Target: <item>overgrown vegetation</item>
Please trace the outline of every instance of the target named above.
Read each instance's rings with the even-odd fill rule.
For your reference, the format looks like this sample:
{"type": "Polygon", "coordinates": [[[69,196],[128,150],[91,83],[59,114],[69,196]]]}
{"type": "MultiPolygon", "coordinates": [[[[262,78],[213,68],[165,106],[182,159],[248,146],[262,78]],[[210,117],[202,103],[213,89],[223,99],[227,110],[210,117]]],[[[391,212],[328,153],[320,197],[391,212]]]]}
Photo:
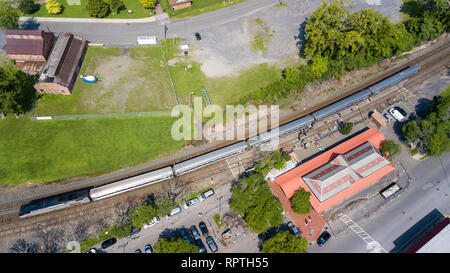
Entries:
{"type": "Polygon", "coordinates": [[[224,224],[219,214],[215,214],[213,217],[214,220],[216,224],[218,229],[220,230],[221,228],[224,224]]]}
{"type": "Polygon", "coordinates": [[[19,24],[18,24],[20,16],[20,15],[17,9],[14,9],[10,7],[10,3],[8,2],[3,2],[1,3],[0,4],[0,28],[3,29],[17,29],[19,28],[19,24]]]}
{"type": "Polygon", "coordinates": [[[308,240],[302,237],[298,237],[294,235],[289,233],[289,231],[280,231],[273,237],[269,239],[262,244],[261,253],[306,253],[308,246],[308,240]]]}
{"type": "Polygon", "coordinates": [[[267,23],[258,18],[249,21],[250,26],[254,26],[256,29],[253,39],[253,40],[250,41],[250,48],[254,53],[258,53],[260,52],[264,53],[268,50],[267,49],[270,44],[273,34],[271,29],[267,24],[267,23]]]}
{"type": "Polygon", "coordinates": [[[403,135],[406,141],[406,144],[412,146],[413,149],[425,155],[432,156],[439,156],[446,152],[450,151],[450,123],[449,119],[450,115],[450,96],[439,96],[434,98],[433,104],[429,107],[428,113],[424,119],[412,120],[405,124],[402,128],[403,135]]]}

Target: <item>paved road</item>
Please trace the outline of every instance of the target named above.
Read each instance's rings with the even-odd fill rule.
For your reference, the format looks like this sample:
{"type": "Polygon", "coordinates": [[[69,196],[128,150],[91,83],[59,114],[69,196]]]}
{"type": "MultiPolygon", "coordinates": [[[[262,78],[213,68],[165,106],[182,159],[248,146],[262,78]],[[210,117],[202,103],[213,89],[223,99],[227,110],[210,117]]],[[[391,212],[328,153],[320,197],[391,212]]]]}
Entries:
{"type": "MultiPolygon", "coordinates": [[[[36,29],[49,30],[55,32],[70,32],[81,36],[94,43],[135,43],[139,35],[149,35],[161,37],[163,36],[162,26],[158,23],[107,23],[81,23],[59,22],[28,22],[25,24],[27,29],[36,29]]],[[[194,33],[203,29],[228,23],[249,15],[267,7],[274,6],[275,0],[248,0],[242,3],[226,8],[207,13],[199,16],[183,19],[173,20],[167,23],[167,37],[175,37],[175,35],[185,37],[189,34],[194,33]]]]}

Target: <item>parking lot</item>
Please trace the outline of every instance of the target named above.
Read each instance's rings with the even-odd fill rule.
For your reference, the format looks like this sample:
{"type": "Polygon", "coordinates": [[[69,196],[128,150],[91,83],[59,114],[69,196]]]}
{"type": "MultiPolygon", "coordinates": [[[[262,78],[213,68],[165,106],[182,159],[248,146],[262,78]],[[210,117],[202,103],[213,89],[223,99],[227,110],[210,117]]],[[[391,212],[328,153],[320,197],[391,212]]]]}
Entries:
{"type": "MultiPolygon", "coordinates": [[[[159,223],[147,229],[143,229],[138,233],[129,238],[120,239],[112,246],[104,250],[109,253],[131,253],[138,249],[144,252],[145,245],[149,244],[153,247],[160,238],[165,238],[175,236],[179,236],[180,232],[184,227],[187,231],[193,225],[195,225],[200,234],[201,240],[208,252],[211,252],[198,225],[202,220],[206,225],[210,235],[218,247],[218,253],[230,253],[234,252],[253,253],[258,252],[258,239],[256,234],[248,231],[242,218],[229,210],[228,201],[231,196],[230,185],[226,185],[216,189],[215,194],[204,200],[186,209],[182,207],[181,212],[168,219],[164,216],[160,217],[159,223]],[[213,218],[214,214],[221,214],[224,224],[219,230],[213,218]],[[227,239],[222,238],[222,234],[228,227],[231,231],[231,237],[227,239]],[[225,245],[219,242],[223,240],[225,245]]],[[[193,243],[193,238],[189,231],[188,233],[193,243]]],[[[95,248],[100,249],[100,244],[95,248]]]]}

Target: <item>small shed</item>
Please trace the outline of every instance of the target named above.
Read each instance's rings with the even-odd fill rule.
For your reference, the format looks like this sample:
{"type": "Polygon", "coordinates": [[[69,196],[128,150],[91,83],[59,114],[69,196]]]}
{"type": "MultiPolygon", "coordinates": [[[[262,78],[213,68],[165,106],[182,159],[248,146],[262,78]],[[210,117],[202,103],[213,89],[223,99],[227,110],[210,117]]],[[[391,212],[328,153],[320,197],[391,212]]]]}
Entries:
{"type": "Polygon", "coordinates": [[[388,123],[387,119],[378,112],[373,112],[371,116],[371,119],[378,128],[384,128],[387,124],[388,123]]]}

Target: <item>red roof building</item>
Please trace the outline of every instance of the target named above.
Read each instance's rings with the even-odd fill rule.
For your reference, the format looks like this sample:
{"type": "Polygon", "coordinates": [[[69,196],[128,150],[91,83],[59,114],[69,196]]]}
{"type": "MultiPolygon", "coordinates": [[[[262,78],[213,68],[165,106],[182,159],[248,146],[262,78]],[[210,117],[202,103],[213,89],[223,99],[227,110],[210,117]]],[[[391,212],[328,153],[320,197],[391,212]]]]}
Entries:
{"type": "Polygon", "coordinates": [[[382,133],[372,128],[337,146],[302,164],[290,171],[276,178],[275,182],[281,189],[287,199],[290,199],[297,190],[302,188],[311,193],[310,201],[315,211],[320,213],[328,209],[377,181],[395,169],[394,165],[382,156],[378,150],[381,144],[385,139],[382,133]]]}
{"type": "Polygon", "coordinates": [[[183,8],[190,7],[192,5],[192,1],[190,0],[169,0],[169,4],[170,4],[173,10],[181,9],[183,8]]]}

